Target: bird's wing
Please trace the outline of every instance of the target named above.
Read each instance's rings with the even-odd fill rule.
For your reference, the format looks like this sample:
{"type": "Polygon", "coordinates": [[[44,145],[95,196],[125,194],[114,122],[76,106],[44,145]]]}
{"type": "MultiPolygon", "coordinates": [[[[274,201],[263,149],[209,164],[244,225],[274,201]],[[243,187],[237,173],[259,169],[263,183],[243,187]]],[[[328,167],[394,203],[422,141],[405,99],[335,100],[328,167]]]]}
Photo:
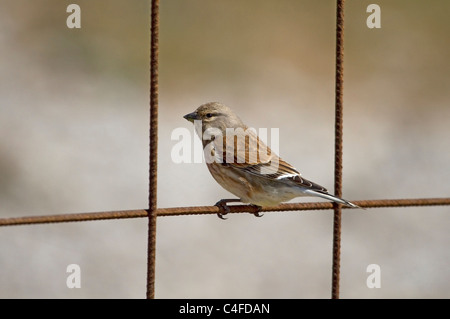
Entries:
{"type": "Polygon", "coordinates": [[[241,171],[261,177],[294,183],[300,186],[323,192],[328,192],[325,188],[301,177],[299,172],[293,166],[286,162],[278,156],[266,145],[262,142],[253,130],[247,129],[244,134],[237,133],[230,137],[225,136],[221,139],[222,143],[215,143],[216,154],[221,155],[222,164],[241,171]]]}

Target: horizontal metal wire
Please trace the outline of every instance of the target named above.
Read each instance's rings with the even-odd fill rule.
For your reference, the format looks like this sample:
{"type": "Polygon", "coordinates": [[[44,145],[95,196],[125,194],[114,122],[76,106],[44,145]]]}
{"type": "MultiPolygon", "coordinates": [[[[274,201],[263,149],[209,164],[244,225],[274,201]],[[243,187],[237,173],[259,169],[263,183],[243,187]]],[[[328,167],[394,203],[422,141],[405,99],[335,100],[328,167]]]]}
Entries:
{"type": "MultiPolygon", "coordinates": [[[[0,226],[12,226],[38,224],[72,222],[102,220],[135,218],[148,217],[148,210],[140,209],[136,210],[129,210],[83,213],[53,215],[4,218],[0,218],[0,226]]],[[[450,205],[450,198],[423,198],[419,199],[388,199],[351,201],[355,204],[363,208],[411,207],[418,206],[439,206],[450,205]]],[[[161,208],[156,209],[158,217],[189,215],[197,215],[216,214],[222,211],[216,206],[195,206],[191,207],[183,207],[161,208]]],[[[333,209],[333,204],[330,202],[310,202],[306,203],[287,203],[274,206],[263,207],[261,211],[266,212],[301,211],[310,210],[322,210],[333,209]]],[[[258,213],[257,207],[246,205],[229,205],[230,213],[258,213]]],[[[344,205],[342,208],[347,209],[344,205]]]]}

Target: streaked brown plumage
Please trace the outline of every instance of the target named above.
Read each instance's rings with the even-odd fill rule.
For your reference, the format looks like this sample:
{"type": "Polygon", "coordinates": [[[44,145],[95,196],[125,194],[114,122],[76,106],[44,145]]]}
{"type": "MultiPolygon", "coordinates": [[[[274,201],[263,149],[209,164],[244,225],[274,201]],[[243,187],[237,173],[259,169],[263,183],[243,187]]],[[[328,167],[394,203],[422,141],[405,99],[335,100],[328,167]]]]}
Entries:
{"type": "Polygon", "coordinates": [[[192,122],[196,120],[201,121],[201,125],[196,128],[197,133],[202,141],[208,168],[214,179],[224,188],[239,198],[242,202],[260,206],[274,205],[301,196],[314,196],[331,200],[352,207],[359,207],[347,201],[329,194],[325,188],[319,185],[301,177],[299,172],[291,165],[283,160],[261,141],[255,132],[247,127],[233,111],[224,105],[216,102],[212,102],[201,105],[193,112],[183,117],[192,122]]]}

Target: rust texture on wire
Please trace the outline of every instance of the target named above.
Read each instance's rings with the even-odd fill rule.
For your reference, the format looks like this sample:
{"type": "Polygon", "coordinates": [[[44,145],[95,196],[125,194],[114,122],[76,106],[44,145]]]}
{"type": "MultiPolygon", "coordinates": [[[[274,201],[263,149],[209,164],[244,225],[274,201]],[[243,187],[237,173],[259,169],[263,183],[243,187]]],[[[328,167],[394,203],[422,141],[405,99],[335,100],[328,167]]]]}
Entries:
{"type": "MultiPolygon", "coordinates": [[[[148,216],[148,210],[140,209],[135,210],[129,210],[85,213],[81,213],[38,216],[32,216],[8,218],[0,218],[0,226],[12,226],[42,224],[89,221],[119,219],[140,218],[148,216]]],[[[355,204],[363,208],[384,208],[395,207],[399,208],[406,207],[437,206],[441,206],[450,205],[450,198],[423,198],[421,199],[388,199],[351,201],[355,204]]],[[[216,214],[220,212],[218,206],[196,206],[194,207],[182,207],[160,208],[156,209],[157,216],[161,217],[216,214]]],[[[261,211],[266,212],[301,211],[314,210],[328,210],[333,209],[333,204],[329,202],[310,202],[306,203],[287,203],[274,206],[263,207],[261,211]]],[[[230,213],[249,213],[253,214],[257,211],[255,207],[246,205],[234,205],[230,206],[230,213]]],[[[351,209],[351,211],[358,211],[362,214],[367,214],[371,212],[367,211],[362,211],[355,209],[351,209]]]]}
{"type": "Polygon", "coordinates": [[[150,33],[151,37],[150,58],[150,143],[149,147],[150,151],[149,158],[149,190],[148,231],[147,278],[147,291],[146,295],[148,299],[153,299],[155,295],[155,267],[156,245],[157,190],[157,162],[158,124],[158,64],[159,42],[159,0],[151,0],[151,28],[150,33]]]}
{"type": "MultiPolygon", "coordinates": [[[[342,197],[342,171],[343,137],[343,57],[344,35],[344,0],[337,0],[336,21],[336,52],[335,97],[335,178],[334,189],[336,197],[342,197]]],[[[331,296],[334,300],[339,298],[340,264],[341,234],[341,223],[342,212],[340,204],[334,203],[333,236],[333,250],[332,273],[332,292],[331,296]]]]}

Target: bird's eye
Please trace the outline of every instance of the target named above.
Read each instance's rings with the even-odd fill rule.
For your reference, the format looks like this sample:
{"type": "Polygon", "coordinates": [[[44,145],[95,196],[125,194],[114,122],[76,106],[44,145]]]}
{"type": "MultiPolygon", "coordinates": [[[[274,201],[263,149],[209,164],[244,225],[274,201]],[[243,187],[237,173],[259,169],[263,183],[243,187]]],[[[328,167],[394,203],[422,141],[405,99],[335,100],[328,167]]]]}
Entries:
{"type": "Polygon", "coordinates": [[[214,115],[211,113],[207,113],[206,116],[208,118],[210,118],[214,115]]]}

